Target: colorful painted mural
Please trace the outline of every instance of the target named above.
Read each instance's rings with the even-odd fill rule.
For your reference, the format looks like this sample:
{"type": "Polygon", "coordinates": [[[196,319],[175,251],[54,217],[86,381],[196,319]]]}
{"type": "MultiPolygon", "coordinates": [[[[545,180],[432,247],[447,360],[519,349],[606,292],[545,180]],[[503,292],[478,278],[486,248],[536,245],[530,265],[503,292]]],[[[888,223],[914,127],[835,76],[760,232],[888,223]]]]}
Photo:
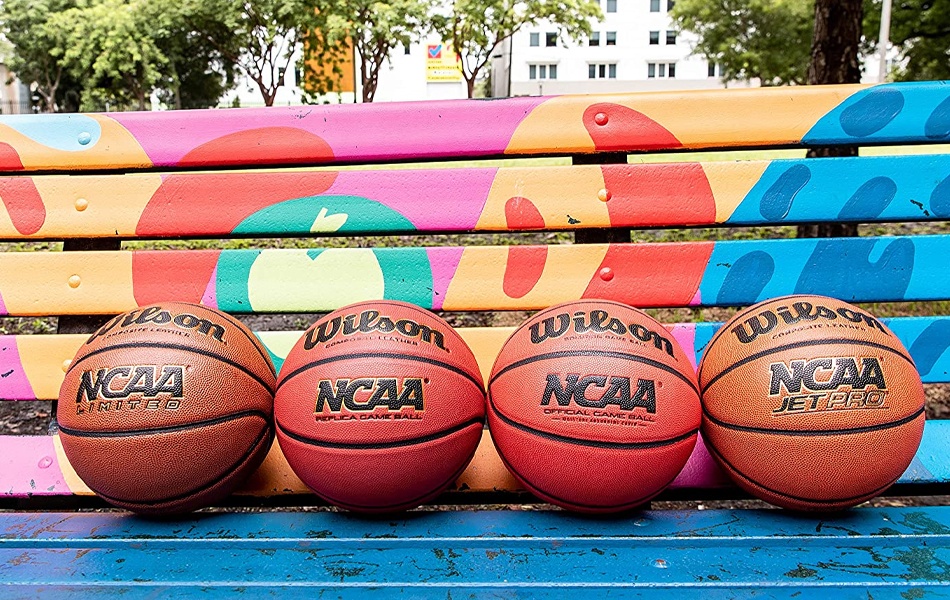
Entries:
{"type": "Polygon", "coordinates": [[[950,90],[941,81],[860,86],[810,86],[693,92],[509,98],[491,101],[451,101],[273,108],[96,114],[14,115],[0,117],[0,171],[209,167],[255,164],[294,165],[435,158],[483,157],[511,154],[555,154],[780,145],[876,144],[902,142],[938,143],[950,138],[950,90]]]}

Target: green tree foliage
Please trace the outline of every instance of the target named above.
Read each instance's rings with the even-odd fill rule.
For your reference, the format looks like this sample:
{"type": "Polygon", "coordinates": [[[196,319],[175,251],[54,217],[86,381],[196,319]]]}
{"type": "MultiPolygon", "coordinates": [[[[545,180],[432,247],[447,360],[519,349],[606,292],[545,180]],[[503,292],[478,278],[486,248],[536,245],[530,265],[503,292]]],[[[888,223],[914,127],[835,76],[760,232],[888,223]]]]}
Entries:
{"type": "Polygon", "coordinates": [[[314,30],[321,32],[330,43],[314,44],[308,41],[307,50],[311,58],[317,49],[323,52],[336,48],[348,39],[352,42],[360,68],[363,102],[372,102],[377,88],[379,72],[393,49],[400,45],[405,46],[421,38],[431,25],[430,18],[433,8],[432,0],[337,0],[334,4],[325,6],[321,13],[325,18],[321,19],[314,30]]]}
{"type": "Polygon", "coordinates": [[[469,98],[473,96],[476,81],[500,44],[524,27],[546,19],[557,28],[560,36],[567,36],[577,40],[591,33],[591,19],[603,18],[598,0],[453,0],[450,14],[437,17],[434,23],[443,40],[457,52],[461,60],[463,76],[467,84],[469,98]]]}
{"type": "Polygon", "coordinates": [[[678,0],[670,14],[678,30],[695,33],[699,39],[694,51],[720,65],[723,81],[758,79],[763,85],[798,84],[805,83],[811,48],[815,0],[678,0]]]}
{"type": "MultiPolygon", "coordinates": [[[[950,0],[901,0],[893,3],[890,36],[891,43],[899,49],[899,65],[891,72],[894,78],[900,80],[939,80],[950,79],[950,0]]],[[[876,51],[874,45],[878,38],[882,0],[865,0],[864,34],[867,41],[865,51],[876,51]]]]}
{"type": "Polygon", "coordinates": [[[309,31],[320,23],[319,1],[308,0],[183,0],[182,11],[187,15],[193,31],[202,36],[204,41],[226,60],[232,62],[258,86],[265,104],[272,106],[278,88],[283,84],[285,72],[294,65],[294,51],[309,31]]]}
{"type": "Polygon", "coordinates": [[[62,33],[49,25],[50,19],[55,15],[76,6],[75,0],[3,0],[0,4],[0,22],[3,36],[9,41],[12,49],[7,58],[10,69],[24,82],[33,85],[34,93],[40,97],[42,111],[49,112],[65,110],[77,110],[80,86],[68,71],[62,59],[64,45],[62,33]]]}
{"type": "Polygon", "coordinates": [[[82,110],[132,108],[144,111],[148,106],[150,92],[156,87],[167,59],[158,47],[154,33],[144,17],[149,0],[97,0],[93,2],[81,2],[76,6],[51,16],[48,25],[64,35],[62,61],[78,81],[83,81],[82,110]]]}

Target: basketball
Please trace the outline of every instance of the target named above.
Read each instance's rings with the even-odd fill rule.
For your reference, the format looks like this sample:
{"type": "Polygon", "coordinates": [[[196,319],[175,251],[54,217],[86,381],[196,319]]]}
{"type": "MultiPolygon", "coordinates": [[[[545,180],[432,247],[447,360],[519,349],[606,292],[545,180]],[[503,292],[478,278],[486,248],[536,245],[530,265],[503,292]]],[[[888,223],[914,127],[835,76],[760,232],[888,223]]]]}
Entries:
{"type": "Polygon", "coordinates": [[[482,378],[472,351],[450,325],[431,312],[401,301],[375,301],[353,304],[330,313],[313,324],[291,350],[281,369],[275,401],[275,417],[279,444],[291,468],[317,495],[337,506],[360,512],[391,512],[409,509],[437,496],[457,479],[472,458],[484,428],[485,398],[482,378]]]}
{"type": "Polygon", "coordinates": [[[781,297],[746,308],[725,324],[709,343],[699,369],[703,411],[702,433],[707,446],[727,474],[744,490],[771,503],[794,510],[834,511],[850,507],[876,496],[895,482],[910,464],[921,441],[924,423],[924,393],[920,377],[908,352],[890,330],[867,311],[829,297],[800,295],[781,297]]]}
{"type": "Polygon", "coordinates": [[[181,513],[206,506],[227,496],[261,464],[273,440],[272,420],[275,373],[266,349],[242,323],[224,313],[197,304],[166,302],[131,310],[112,319],[90,336],[70,363],[58,397],[57,417],[63,450],[79,477],[98,495],[113,505],[146,514],[181,513]]]}
{"type": "Polygon", "coordinates": [[[694,447],[700,424],[700,405],[694,367],[676,340],[662,325],[643,312],[623,304],[599,300],[584,300],[557,305],[528,318],[507,340],[494,363],[489,382],[489,428],[498,453],[514,476],[529,490],[542,499],[568,509],[592,513],[620,512],[643,504],[666,488],[683,468],[694,447]]]}

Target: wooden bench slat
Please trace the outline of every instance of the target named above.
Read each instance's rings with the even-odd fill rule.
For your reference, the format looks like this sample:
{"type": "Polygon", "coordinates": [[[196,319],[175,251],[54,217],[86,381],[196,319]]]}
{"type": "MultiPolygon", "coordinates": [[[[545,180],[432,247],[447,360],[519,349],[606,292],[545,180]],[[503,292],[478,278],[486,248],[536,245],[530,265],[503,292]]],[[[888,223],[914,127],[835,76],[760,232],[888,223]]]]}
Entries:
{"type": "MultiPolygon", "coordinates": [[[[53,400],[57,398],[65,367],[88,336],[79,334],[63,335],[0,335],[0,400],[53,400]]],[[[899,317],[880,319],[894,332],[909,351],[925,383],[950,383],[950,317],[899,317]]],[[[515,327],[457,328],[475,354],[483,376],[486,380],[498,351],[515,327]]],[[[699,361],[706,346],[721,325],[720,323],[682,323],[665,325],[674,337],[692,357],[695,365],[699,361]]],[[[300,331],[255,332],[268,349],[275,367],[279,370],[286,355],[302,334],[301,330],[300,331]]]]}
{"type": "Polygon", "coordinates": [[[594,519],[553,511],[482,511],[413,513],[381,519],[360,519],[340,513],[268,513],[196,514],[180,520],[146,520],[113,513],[0,513],[0,584],[5,595],[75,597],[81,594],[171,598],[255,596],[312,597],[315,585],[341,598],[393,597],[434,598],[515,595],[520,598],[548,599],[589,596],[630,596],[687,600],[758,595],[784,599],[833,596],[842,598],[938,596],[946,591],[946,565],[950,559],[950,508],[946,507],[858,508],[831,520],[825,515],[801,515],[772,510],[644,511],[613,519],[594,519]]]}
{"type": "Polygon", "coordinates": [[[946,277],[946,256],[950,255],[950,235],[925,236],[584,245],[366,248],[80,252],[7,252],[0,255],[0,314],[24,315],[117,313],[154,302],[173,299],[202,303],[235,313],[266,312],[324,312],[357,301],[383,298],[401,300],[437,310],[539,309],[577,298],[608,298],[641,307],[741,305],[784,294],[815,293],[861,302],[950,299],[950,278],[946,277]]]}
{"type": "Polygon", "coordinates": [[[950,218],[950,198],[942,191],[950,178],[950,155],[918,155],[914,156],[557,167],[376,170],[368,171],[284,171],[65,176],[0,177],[0,193],[7,205],[0,207],[0,237],[57,239],[75,237],[163,237],[406,233],[432,231],[487,231],[709,225],[717,224],[744,225],[834,221],[915,221],[950,218]]]}
{"type": "Polygon", "coordinates": [[[247,109],[94,114],[0,115],[0,142],[4,148],[1,171],[163,168],[309,164],[604,152],[736,147],[943,142],[947,133],[926,123],[941,122],[948,90],[940,81],[869,86],[816,86],[637,94],[619,94],[513,98],[493,101],[441,101],[247,109]]]}
{"type": "MultiPolygon", "coordinates": [[[[92,495],[92,491],[78,477],[65,456],[58,435],[48,436],[0,436],[0,465],[3,478],[0,482],[0,495],[12,497],[92,495]]],[[[950,420],[926,421],[923,441],[913,461],[897,483],[908,489],[918,486],[950,483],[950,468],[944,459],[950,451],[950,420]]],[[[505,467],[497,453],[486,428],[473,460],[454,485],[453,490],[466,493],[515,492],[524,490],[505,467]]],[[[240,495],[264,497],[295,495],[312,493],[292,471],[282,453],[276,441],[261,467],[236,493],[240,495]]],[[[700,438],[687,464],[670,486],[670,490],[705,490],[735,487],[714,461],[700,438]]]]}

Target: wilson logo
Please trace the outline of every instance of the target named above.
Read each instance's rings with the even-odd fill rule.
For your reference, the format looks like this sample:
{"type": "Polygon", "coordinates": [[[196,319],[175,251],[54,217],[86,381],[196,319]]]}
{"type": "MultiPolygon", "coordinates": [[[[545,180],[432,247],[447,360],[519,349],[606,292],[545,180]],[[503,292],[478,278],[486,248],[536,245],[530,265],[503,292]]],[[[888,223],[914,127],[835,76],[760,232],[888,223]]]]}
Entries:
{"type": "Polygon", "coordinates": [[[641,408],[652,414],[656,414],[656,395],[654,380],[637,379],[634,385],[630,377],[615,376],[568,374],[563,382],[559,374],[548,374],[545,388],[541,400],[541,406],[549,406],[554,399],[558,406],[566,407],[572,404],[586,408],[605,408],[609,405],[615,405],[622,410],[631,411],[637,408],[641,408]]]}
{"type": "Polygon", "coordinates": [[[572,330],[580,335],[590,332],[601,333],[609,332],[619,336],[629,336],[639,341],[652,343],[656,348],[666,352],[670,357],[674,355],[671,340],[640,324],[626,324],[602,310],[594,310],[587,313],[580,311],[570,314],[565,312],[554,316],[545,318],[530,325],[531,342],[538,345],[548,339],[560,337],[572,330]]]}
{"type": "Polygon", "coordinates": [[[314,413],[322,413],[326,410],[335,413],[341,412],[344,408],[348,411],[359,412],[373,411],[379,407],[383,407],[390,411],[400,411],[406,407],[419,411],[424,410],[423,378],[359,378],[355,379],[319,380],[318,391],[314,413]]]}
{"type": "Polygon", "coordinates": [[[375,310],[365,310],[358,315],[352,314],[344,316],[338,316],[321,323],[307,332],[304,343],[304,350],[310,350],[319,344],[328,342],[339,335],[348,336],[358,333],[367,334],[374,333],[395,334],[408,340],[419,341],[433,345],[447,351],[444,340],[444,334],[427,326],[410,319],[403,319],[395,320],[375,310]]]}
{"type": "Polygon", "coordinates": [[[885,332],[884,328],[877,319],[866,313],[846,308],[839,308],[835,310],[831,308],[806,302],[796,302],[788,306],[777,307],[775,311],[765,310],[749,317],[735,326],[730,330],[740,343],[746,344],[751,342],[761,335],[769,333],[777,327],[780,321],[788,325],[819,320],[830,321],[840,320],[867,328],[885,332]]]}
{"type": "Polygon", "coordinates": [[[845,409],[850,410],[866,408],[883,408],[888,391],[883,371],[878,359],[873,357],[860,358],[860,367],[857,359],[849,356],[808,360],[794,360],[789,363],[771,363],[770,368],[771,377],[769,391],[770,396],[781,397],[781,405],[772,411],[775,416],[791,413],[816,412],[845,409]]]}
{"type": "Polygon", "coordinates": [[[174,314],[158,306],[154,306],[141,310],[133,310],[126,314],[117,316],[109,321],[93,334],[86,342],[87,345],[100,337],[104,336],[118,327],[120,330],[135,326],[152,325],[171,325],[181,329],[193,331],[223,342],[226,328],[222,325],[189,313],[174,314]]]}

